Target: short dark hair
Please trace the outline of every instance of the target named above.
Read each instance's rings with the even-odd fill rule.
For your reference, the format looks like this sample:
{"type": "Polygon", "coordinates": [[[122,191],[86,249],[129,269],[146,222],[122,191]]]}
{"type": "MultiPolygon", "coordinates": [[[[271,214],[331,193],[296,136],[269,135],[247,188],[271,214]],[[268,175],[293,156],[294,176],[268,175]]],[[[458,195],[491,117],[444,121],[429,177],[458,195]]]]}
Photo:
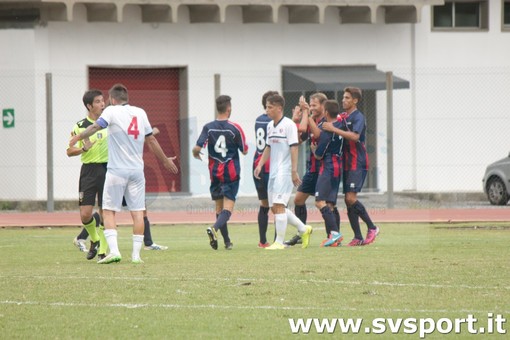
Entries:
{"type": "Polygon", "coordinates": [[[324,102],[324,109],[327,113],[330,118],[336,118],[340,112],[340,107],[338,101],[334,100],[328,100],[324,102]]]}
{"type": "Polygon", "coordinates": [[[216,108],[219,113],[224,113],[231,105],[231,97],[227,95],[220,95],[220,96],[216,98],[216,108]]]}
{"type": "Polygon", "coordinates": [[[91,89],[87,91],[86,91],[83,96],[83,103],[88,110],[87,104],[88,105],[92,105],[94,101],[95,97],[104,95],[103,94],[102,91],[101,91],[97,89],[91,89]]]}
{"type": "Polygon", "coordinates": [[[346,87],[344,90],[344,92],[346,92],[350,93],[353,98],[358,100],[359,103],[362,99],[362,91],[360,88],[354,87],[346,87]]]}
{"type": "Polygon", "coordinates": [[[262,104],[265,110],[266,106],[266,102],[268,97],[273,95],[277,95],[279,94],[278,91],[267,91],[267,92],[263,94],[262,99],[262,104]]]}
{"type": "Polygon", "coordinates": [[[111,89],[109,91],[109,96],[114,99],[121,102],[128,102],[128,91],[126,87],[122,84],[118,83],[114,85],[113,85],[111,89]]]}
{"type": "Polygon", "coordinates": [[[280,106],[283,108],[285,105],[285,100],[281,95],[277,94],[273,94],[267,98],[266,103],[271,103],[269,104],[280,106]]]}

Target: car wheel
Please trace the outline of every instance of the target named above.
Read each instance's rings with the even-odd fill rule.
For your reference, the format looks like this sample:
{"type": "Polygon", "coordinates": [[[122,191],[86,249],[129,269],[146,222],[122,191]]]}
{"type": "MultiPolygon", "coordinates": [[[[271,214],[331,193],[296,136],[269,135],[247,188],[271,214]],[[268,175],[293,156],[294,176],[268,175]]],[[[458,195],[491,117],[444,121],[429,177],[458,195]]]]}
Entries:
{"type": "Polygon", "coordinates": [[[506,205],[509,199],[509,196],[506,189],[505,185],[502,180],[498,177],[493,177],[488,181],[487,188],[487,195],[489,200],[492,205],[506,205]]]}

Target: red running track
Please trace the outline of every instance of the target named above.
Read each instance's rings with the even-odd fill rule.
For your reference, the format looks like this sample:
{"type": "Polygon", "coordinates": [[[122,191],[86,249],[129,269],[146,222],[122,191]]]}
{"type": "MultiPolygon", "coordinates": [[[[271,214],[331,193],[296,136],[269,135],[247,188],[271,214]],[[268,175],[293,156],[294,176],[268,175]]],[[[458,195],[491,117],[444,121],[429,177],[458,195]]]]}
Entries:
{"type": "MultiPolygon", "coordinates": [[[[482,208],[480,209],[372,209],[368,212],[375,223],[381,223],[394,222],[401,223],[480,222],[510,222],[510,208],[482,208]]],[[[9,213],[0,213],[0,228],[15,227],[45,227],[68,226],[81,226],[78,211],[67,212],[45,212],[9,213]]],[[[189,211],[149,211],[149,218],[152,224],[211,224],[215,218],[214,210],[189,211]]],[[[251,211],[241,210],[233,212],[230,223],[256,223],[258,210],[251,211]]],[[[117,214],[117,221],[119,225],[131,225],[131,218],[129,212],[122,212],[117,214]]],[[[308,216],[308,221],[312,223],[322,223],[322,217],[316,209],[309,209],[308,216]]],[[[345,211],[341,211],[341,221],[348,221],[345,211]]]]}

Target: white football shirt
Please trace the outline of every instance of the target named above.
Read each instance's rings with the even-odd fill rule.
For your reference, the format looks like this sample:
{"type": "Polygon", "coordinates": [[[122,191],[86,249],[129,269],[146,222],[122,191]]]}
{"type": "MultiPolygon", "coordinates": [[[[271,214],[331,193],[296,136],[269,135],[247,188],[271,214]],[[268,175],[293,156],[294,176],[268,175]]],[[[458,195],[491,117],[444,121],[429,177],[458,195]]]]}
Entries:
{"type": "Polygon", "coordinates": [[[270,178],[279,177],[291,176],[292,167],[290,150],[290,146],[298,144],[298,132],[296,124],[290,119],[286,117],[284,117],[275,125],[274,121],[269,122],[267,126],[267,145],[270,146],[270,159],[271,163],[270,172],[270,178]]]}
{"type": "Polygon", "coordinates": [[[144,166],[143,157],[143,149],[146,135],[153,132],[146,113],[143,109],[126,104],[124,105],[116,105],[108,106],[103,112],[97,122],[104,128],[106,124],[108,128],[108,168],[117,169],[130,169],[143,170],[144,166]]]}

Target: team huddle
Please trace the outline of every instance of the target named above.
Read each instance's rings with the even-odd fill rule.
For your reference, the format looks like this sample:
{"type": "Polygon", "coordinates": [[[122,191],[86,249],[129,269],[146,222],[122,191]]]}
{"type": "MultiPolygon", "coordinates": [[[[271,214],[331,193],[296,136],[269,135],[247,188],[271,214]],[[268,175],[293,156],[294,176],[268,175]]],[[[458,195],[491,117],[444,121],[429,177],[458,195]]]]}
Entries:
{"type": "MultiPolygon", "coordinates": [[[[309,102],[302,96],[293,111],[292,120],[284,115],[285,100],[277,91],[267,91],[261,99],[265,112],[255,120],[256,149],[253,162],[253,177],[260,205],[258,214],[259,238],[258,247],[270,250],[281,250],[300,243],[303,249],[308,247],[313,229],[307,222],[306,199],[315,195],[315,204],[324,219],[326,234],[321,247],[339,247],[343,239],[340,229],[340,216],[337,206],[338,191],[341,182],[349,221],[355,236],[348,246],[363,246],[373,243],[380,230],[371,220],[364,206],[357,198],[366,178],[368,167],[368,158],[365,146],[365,116],[356,108],[362,97],[360,88],[348,87],[344,90],[341,112],[339,103],[320,93],[311,94],[309,102]],[[307,143],[310,151],[306,172],[301,180],[298,173],[298,148],[301,143],[307,143]],[[275,235],[274,242],[270,245],[266,237],[269,221],[269,209],[274,215],[275,235]],[[288,223],[297,228],[297,234],[288,241],[284,240],[288,223]],[[368,230],[364,239],[359,222],[360,218],[366,223],[368,230]],[[295,186],[294,212],[287,208],[295,186]]],[[[155,137],[157,129],[152,127],[145,111],[138,107],[129,105],[127,87],[117,83],[109,91],[110,106],[106,107],[101,91],[92,89],[86,92],[82,100],[89,112],[87,117],[78,122],[73,129],[67,150],[68,157],[81,155],[82,165],[79,184],[80,201],[80,216],[85,229],[74,241],[81,251],[87,251],[84,241],[90,235],[91,242],[86,259],[93,259],[98,253],[100,265],[118,262],[122,259],[118,246],[115,213],[127,205],[133,220],[133,240],[132,263],[143,263],[140,254],[143,242],[148,250],[163,250],[167,248],[152,242],[145,204],[145,178],[143,168],[143,147],[145,143],[167,170],[175,174],[178,170],[173,157],[167,157],[155,137]],[[97,196],[99,213],[92,213],[97,196]]],[[[248,148],[242,127],[230,120],[232,106],[230,96],[222,95],[216,99],[217,118],[205,125],[192,151],[193,156],[200,161],[203,148],[207,148],[211,198],[216,204],[216,221],[207,231],[210,247],[218,250],[218,230],[222,236],[226,250],[233,249],[227,226],[233,211],[238,191],[241,170],[239,154],[247,154],[248,148]]]]}
{"type": "MultiPolygon", "coordinates": [[[[379,232],[362,203],[356,197],[361,190],[368,171],[368,157],[365,146],[365,135],[366,125],[364,115],[356,108],[362,97],[361,90],[354,87],[347,87],[342,98],[343,113],[337,100],[330,100],[322,93],[312,94],[309,104],[303,96],[294,110],[292,119],[284,116],[285,99],[275,91],[267,91],[261,99],[265,112],[255,120],[256,149],[253,164],[253,177],[260,204],[258,216],[259,234],[259,247],[269,250],[279,250],[301,243],[302,247],[307,249],[313,229],[306,224],[307,216],[306,199],[311,195],[315,196],[315,204],[324,219],[327,237],[320,244],[324,247],[339,247],[343,239],[340,229],[340,216],[336,203],[341,180],[349,221],[355,236],[347,246],[363,246],[373,243],[379,232]],[[305,175],[300,179],[297,171],[298,147],[303,142],[308,142],[310,154],[305,175]],[[275,238],[272,244],[267,241],[268,217],[269,209],[274,213],[275,238]],[[288,241],[284,241],[288,223],[297,228],[297,234],[288,241]],[[294,213],[287,208],[294,187],[298,187],[294,200],[295,208],[294,213]],[[367,225],[368,231],[364,239],[359,222],[360,217],[367,225]]],[[[216,100],[218,114],[217,119],[205,125],[192,151],[194,158],[201,159],[201,149],[207,147],[211,197],[216,203],[216,222],[207,231],[210,245],[213,249],[218,250],[218,230],[223,237],[225,247],[228,251],[234,246],[229,237],[227,223],[233,211],[239,186],[240,170],[239,152],[246,154],[248,150],[242,128],[230,120],[232,109],[230,96],[219,96],[216,100]]]]}

